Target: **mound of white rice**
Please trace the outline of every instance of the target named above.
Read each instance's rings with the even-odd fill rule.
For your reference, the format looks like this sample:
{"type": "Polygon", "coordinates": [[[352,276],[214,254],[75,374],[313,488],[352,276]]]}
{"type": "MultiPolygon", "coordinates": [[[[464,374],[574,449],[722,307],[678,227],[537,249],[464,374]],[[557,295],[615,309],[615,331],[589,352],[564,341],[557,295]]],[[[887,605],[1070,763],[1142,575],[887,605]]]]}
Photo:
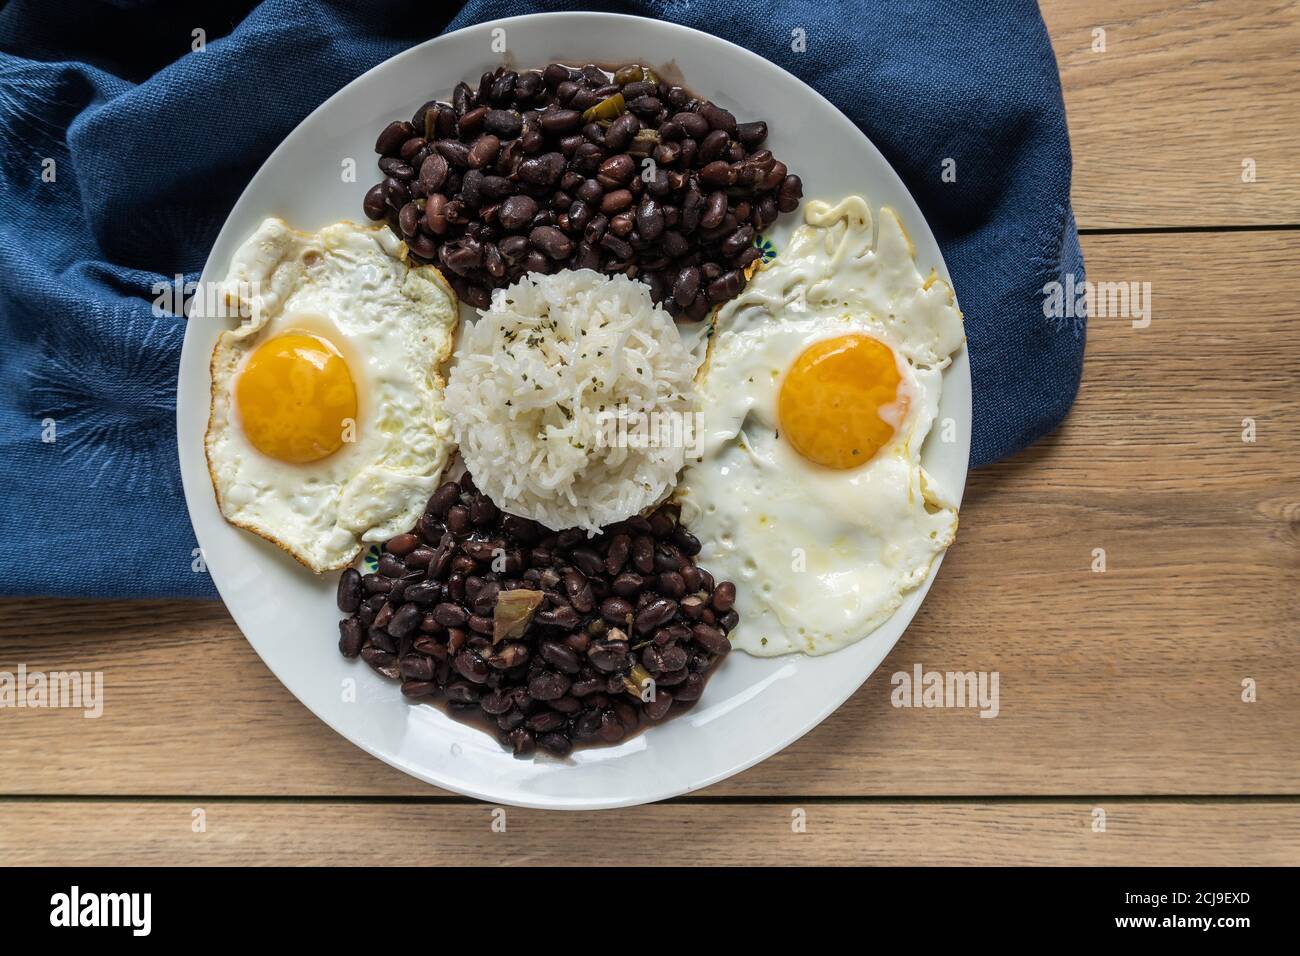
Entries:
{"type": "Polygon", "coordinates": [[[462,456],[477,486],[503,511],[533,519],[553,530],[580,528],[591,531],[636,514],[666,497],[684,461],[683,441],[610,441],[612,416],[625,415],[629,425],[641,421],[694,420],[693,363],[670,316],[651,301],[648,286],[621,275],[609,277],[591,270],[566,270],[553,275],[532,274],[493,294],[492,305],[469,332],[449,377],[445,398],[462,456]]]}

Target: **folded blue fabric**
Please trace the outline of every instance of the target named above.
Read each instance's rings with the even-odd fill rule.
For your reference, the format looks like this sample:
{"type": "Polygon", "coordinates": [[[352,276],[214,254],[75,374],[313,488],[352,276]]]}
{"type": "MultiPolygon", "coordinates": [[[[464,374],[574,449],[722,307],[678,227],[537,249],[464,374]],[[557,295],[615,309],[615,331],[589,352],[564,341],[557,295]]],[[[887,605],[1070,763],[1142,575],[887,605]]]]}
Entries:
{"type": "Polygon", "coordinates": [[[194,280],[230,207],[269,152],[321,100],[374,64],[440,32],[497,17],[560,9],[605,9],[671,20],[729,39],[779,64],[821,91],[868,134],[906,181],[941,243],[966,317],[975,393],[974,465],[995,461],[1050,431],[1065,416],[1078,385],[1084,340],[1083,324],[1043,318],[1043,286],[1071,272],[1082,279],[1082,262],[1069,201],[1071,159],[1055,59],[1036,5],[996,0],[889,2],[788,2],[772,12],[743,17],[725,0],[645,0],[600,4],[470,0],[448,25],[420,1],[225,3],[199,7],[159,2],[14,0],[0,11],[0,542],[0,593],[97,596],[213,596],[184,507],[175,445],[174,388],[184,321],[154,314],[155,286],[180,274],[194,280]],[[796,28],[806,37],[806,50],[791,49],[796,28]],[[948,159],[955,161],[956,180],[942,176],[948,159]]]}

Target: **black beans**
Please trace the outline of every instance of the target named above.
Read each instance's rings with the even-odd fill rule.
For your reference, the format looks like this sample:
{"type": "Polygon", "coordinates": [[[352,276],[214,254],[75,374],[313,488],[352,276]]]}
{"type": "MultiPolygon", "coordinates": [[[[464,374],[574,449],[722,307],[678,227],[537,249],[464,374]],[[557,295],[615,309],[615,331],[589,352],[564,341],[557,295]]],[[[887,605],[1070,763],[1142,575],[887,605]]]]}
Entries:
{"type": "Polygon", "coordinates": [[[779,211],[784,212],[790,212],[794,210],[802,196],[802,184],[799,176],[788,175],[780,186],[777,200],[779,211]]]}
{"type": "Polygon", "coordinates": [[[376,221],[385,218],[386,212],[386,193],[384,183],[373,186],[367,193],[363,201],[363,210],[368,218],[376,221]]]}
{"type": "Polygon", "coordinates": [[[717,655],[724,655],[730,651],[730,643],[723,633],[715,627],[702,623],[695,625],[692,631],[692,636],[696,642],[709,653],[717,655]]]}
{"type": "Polygon", "coordinates": [[[689,305],[695,298],[698,293],[701,275],[700,270],[696,265],[685,266],[678,274],[673,285],[673,295],[676,302],[682,306],[689,305]]]}
{"type": "Polygon", "coordinates": [[[359,619],[355,616],[339,620],[339,649],[343,656],[353,659],[360,652],[365,635],[365,631],[359,619]]]}
{"type": "Polygon", "coordinates": [[[641,124],[637,117],[629,113],[625,113],[614,120],[605,132],[605,145],[607,149],[616,152],[626,148],[640,128],[641,124]]]}
{"type": "Polygon", "coordinates": [[[405,121],[397,121],[389,124],[380,134],[376,142],[375,152],[381,155],[394,155],[405,141],[415,134],[413,125],[405,121]]]}
{"type": "Polygon", "coordinates": [[[600,608],[601,617],[609,624],[625,627],[629,625],[630,619],[633,612],[633,607],[626,599],[618,597],[610,597],[603,601],[600,608]]]}
{"type": "Polygon", "coordinates": [[[652,573],[654,569],[654,541],[649,535],[639,535],[633,539],[631,549],[632,562],[637,571],[644,575],[652,573]]]}
{"type": "Polygon", "coordinates": [[[580,112],[570,109],[562,109],[549,112],[543,112],[540,117],[539,124],[543,131],[550,134],[556,134],[568,132],[578,128],[582,122],[582,116],[580,112]]]}
{"type": "MultiPolygon", "coordinates": [[[[573,749],[571,740],[562,734],[551,733],[539,735],[536,740],[537,745],[546,750],[553,755],[559,757],[567,756],[573,749]]],[[[516,748],[516,756],[521,754],[516,748]]]]}
{"type": "Polygon", "coordinates": [[[490,673],[487,663],[474,651],[467,649],[457,654],[453,662],[456,671],[467,680],[475,684],[482,684],[486,682],[490,673]]]}
{"type": "Polygon", "coordinates": [[[340,611],[350,614],[356,612],[360,606],[362,595],[362,579],[360,573],[352,568],[347,568],[340,577],[337,590],[337,605],[340,611]]]}
{"type": "Polygon", "coordinates": [[[514,110],[498,109],[488,110],[484,120],[484,130],[502,139],[512,139],[518,137],[522,131],[523,123],[521,114],[514,110]]]}
{"type": "Polygon", "coordinates": [[[524,195],[518,195],[507,198],[498,209],[498,219],[502,227],[508,229],[519,229],[531,221],[538,208],[536,201],[531,197],[524,195]]]}
{"type": "Polygon", "coordinates": [[[387,630],[390,635],[397,638],[403,638],[412,634],[418,626],[423,615],[418,605],[408,603],[403,605],[394,612],[387,626],[387,630]]]}
{"type": "Polygon", "coordinates": [[[542,643],[540,649],[541,658],[564,674],[577,674],[581,668],[577,653],[567,645],[557,641],[551,640],[542,643]]]}
{"type": "Polygon", "coordinates": [[[494,162],[501,145],[499,138],[491,133],[484,133],[475,140],[466,157],[466,164],[473,169],[480,169],[494,162]]]}
{"type": "Polygon", "coordinates": [[[635,615],[635,630],[640,634],[646,634],[654,630],[669,620],[677,613],[678,607],[676,601],[666,598],[660,598],[650,602],[635,615]]]}
{"type": "Polygon", "coordinates": [[[390,122],[375,142],[384,181],[367,191],[362,205],[368,219],[387,222],[405,241],[413,260],[442,265],[463,301],[481,308],[490,304],[490,289],[506,286],[529,271],[586,268],[627,274],[647,282],[653,298],[680,320],[697,321],[743,286],[744,273],[761,255],[753,244],[757,235],[799,204],[803,184],[763,147],[768,131],[764,121],[738,123],[729,111],[655,78],[635,63],[610,74],[590,64],[578,70],[553,64],[521,73],[501,67],[455,88],[450,105],[431,100],[409,121],[390,122]],[[592,121],[582,114],[619,91],[624,111],[592,121]],[[722,275],[738,271],[741,281],[716,282],[722,275]]]}
{"type": "Polygon", "coordinates": [[[768,133],[767,124],[762,121],[756,121],[737,125],[737,137],[741,144],[748,149],[755,149],[765,141],[768,133]]]}
{"type": "Polygon", "coordinates": [[[632,156],[625,153],[619,153],[603,161],[598,168],[598,182],[605,185],[602,179],[608,181],[609,185],[623,184],[629,182],[636,170],[636,163],[632,156]]]}
{"type": "Polygon", "coordinates": [[[557,180],[564,170],[566,163],[564,156],[556,151],[524,160],[520,164],[517,172],[520,179],[525,182],[537,186],[549,186],[557,180]]]}
{"type": "Polygon", "coordinates": [[[724,274],[709,284],[708,291],[708,299],[716,305],[735,297],[743,286],[744,280],[742,273],[737,269],[724,274]]]}
{"type": "Polygon", "coordinates": [[[630,190],[624,188],[611,191],[606,193],[601,200],[599,208],[601,213],[606,216],[612,216],[626,209],[632,205],[634,198],[630,190]]]}
{"type": "Polygon", "coordinates": [[[573,250],[573,242],[563,232],[552,226],[540,226],[531,230],[529,234],[529,240],[533,247],[544,253],[554,260],[565,260],[573,250]]]}
{"type": "Polygon", "coordinates": [[[712,576],[692,561],[700,542],[679,524],[679,508],[665,504],[647,517],[631,517],[591,539],[576,529],[553,534],[530,520],[501,513],[465,474],[458,482],[445,482],[433,492],[416,529],[387,540],[378,559],[378,573],[363,575],[350,568],[339,579],[339,650],[346,657],[359,657],[380,674],[401,682],[402,695],[414,701],[444,696],[454,717],[476,717],[517,754],[531,753],[535,745],[554,754],[567,754],[576,742],[613,742],[691,706],[702,694],[706,677],[731,648],[728,632],[740,622],[730,582],[714,585],[712,576]],[[494,632],[496,611],[503,594],[526,589],[537,594],[533,616],[503,638],[494,632]]]}
{"type": "Polygon", "coordinates": [[[624,641],[602,641],[594,643],[589,650],[588,655],[589,662],[596,670],[607,673],[617,672],[626,669],[628,661],[628,644],[624,641]]]}
{"type": "Polygon", "coordinates": [[[554,671],[542,671],[530,679],[527,686],[529,695],[534,699],[546,701],[553,700],[563,696],[569,689],[571,682],[565,675],[554,671]]]}
{"type": "Polygon", "coordinates": [[[731,136],[735,136],[738,132],[738,127],[734,116],[728,111],[707,101],[699,103],[698,112],[708,123],[711,129],[724,132],[731,136]]]}

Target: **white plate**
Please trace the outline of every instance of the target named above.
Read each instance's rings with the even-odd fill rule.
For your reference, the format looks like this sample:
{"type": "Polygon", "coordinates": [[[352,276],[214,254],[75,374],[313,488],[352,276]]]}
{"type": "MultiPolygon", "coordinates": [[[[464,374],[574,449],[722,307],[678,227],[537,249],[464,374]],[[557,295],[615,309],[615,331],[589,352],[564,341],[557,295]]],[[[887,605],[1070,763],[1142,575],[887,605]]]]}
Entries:
{"type": "MultiPolygon", "coordinates": [[[[186,500],[207,567],[234,619],[262,659],[293,694],[331,727],[381,760],[432,784],[491,802],[542,808],[589,809],[635,805],[695,791],[754,765],[802,736],[837,708],[866,680],[900,637],[928,590],[934,572],[890,620],[861,642],[830,656],[757,659],[733,652],[711,680],[693,711],[613,747],[580,750],[567,759],[516,759],[484,732],[453,720],[436,707],[407,703],[394,683],[337,653],[336,574],[317,579],[278,550],[222,521],[202,456],[210,387],[208,360],[223,321],[194,320],[187,325],[178,386],[178,442],[186,500]],[[343,693],[355,681],[355,701],[343,693]]],[[[767,146],[803,178],[805,198],[837,198],[853,192],[896,210],[915,244],[920,268],[949,278],[938,247],[911,195],[878,151],[850,121],[810,87],[753,53],[701,32],[646,19],[589,12],[524,16],[486,23],[429,41],[370,70],[320,106],[276,149],[236,203],[210,254],[200,287],[223,278],[234,249],[267,215],[278,215],[297,228],[314,229],[340,219],[362,220],[362,195],[378,178],[372,146],[380,129],[393,118],[408,118],[428,98],[448,98],[454,85],[506,62],[517,68],[541,67],[552,61],[675,63],[690,88],[734,112],[739,120],[766,119],[771,131],[767,146]],[[357,182],[342,182],[342,163],[356,160],[357,182]],[[502,29],[509,54],[493,53],[494,30],[502,29]]],[[[968,361],[963,348],[946,371],[939,415],[956,423],[956,441],[943,444],[933,433],[924,450],[923,463],[947,487],[960,492],[966,478],[972,405],[968,361]]],[[[770,233],[779,251],[800,216],[795,212],[770,233]]]]}

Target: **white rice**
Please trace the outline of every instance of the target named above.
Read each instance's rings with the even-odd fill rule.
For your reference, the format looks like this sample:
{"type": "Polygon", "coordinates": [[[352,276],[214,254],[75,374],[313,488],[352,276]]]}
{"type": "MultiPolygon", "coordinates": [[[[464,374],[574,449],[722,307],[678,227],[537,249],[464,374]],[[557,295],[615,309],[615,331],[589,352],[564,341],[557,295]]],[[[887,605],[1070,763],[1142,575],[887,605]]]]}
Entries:
{"type": "Polygon", "coordinates": [[[463,459],[478,488],[505,512],[534,519],[554,531],[577,527],[590,532],[633,515],[659,502],[671,491],[684,460],[683,442],[649,441],[646,447],[623,447],[609,440],[611,415],[626,414],[695,421],[694,365],[670,316],[652,302],[647,285],[620,275],[609,277],[591,270],[567,270],[551,275],[530,274],[508,288],[494,291],[492,304],[466,336],[446,388],[446,402],[463,459]]]}

